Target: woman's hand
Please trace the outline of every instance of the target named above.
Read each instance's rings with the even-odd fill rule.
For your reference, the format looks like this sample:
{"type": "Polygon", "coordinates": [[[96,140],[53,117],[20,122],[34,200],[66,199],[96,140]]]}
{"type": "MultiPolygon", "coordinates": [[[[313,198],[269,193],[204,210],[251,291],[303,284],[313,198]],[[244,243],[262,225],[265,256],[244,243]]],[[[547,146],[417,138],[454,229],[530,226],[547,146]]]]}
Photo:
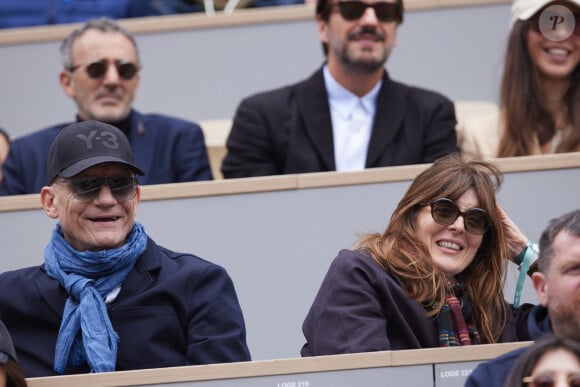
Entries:
{"type": "Polygon", "coordinates": [[[509,217],[503,208],[498,205],[498,209],[500,216],[500,220],[502,224],[508,245],[510,255],[508,259],[512,260],[519,255],[522,250],[527,246],[528,239],[513,221],[509,217]]]}

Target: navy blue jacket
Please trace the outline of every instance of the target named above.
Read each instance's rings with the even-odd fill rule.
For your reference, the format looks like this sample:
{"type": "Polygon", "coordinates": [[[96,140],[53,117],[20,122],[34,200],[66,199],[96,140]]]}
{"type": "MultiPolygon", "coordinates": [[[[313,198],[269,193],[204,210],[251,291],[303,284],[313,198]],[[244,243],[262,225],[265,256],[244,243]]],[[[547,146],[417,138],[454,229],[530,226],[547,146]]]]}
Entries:
{"type": "MultiPolygon", "coordinates": [[[[341,250],[331,265],[303,324],[303,332],[307,341],[301,352],[302,356],[313,356],[365,352],[439,347],[439,333],[437,319],[427,316],[424,306],[408,296],[397,279],[381,267],[374,259],[358,250],[341,250]]],[[[530,339],[527,327],[527,317],[532,305],[527,304],[518,309],[509,306],[509,315],[500,342],[526,341],[530,339]]],[[[464,314],[469,322],[469,313],[466,308],[464,314]]],[[[464,308],[470,303],[464,302],[464,308]]]]}
{"type": "MultiPolygon", "coordinates": [[[[162,115],[151,114],[143,115],[134,110],[131,113],[131,127],[129,136],[135,163],[146,175],[137,177],[141,185],[171,183],[204,180],[211,180],[212,176],[203,133],[198,125],[187,121],[162,115]]],[[[48,184],[47,170],[47,159],[50,146],[60,130],[71,123],[66,123],[41,130],[12,140],[9,153],[3,167],[4,178],[0,185],[0,195],[10,195],[39,193],[42,187],[48,184]]]]}
{"type": "MultiPolygon", "coordinates": [[[[246,344],[244,320],[232,281],[224,268],[192,255],[173,252],[157,245],[149,238],[147,247],[126,279],[117,298],[106,307],[113,327],[120,338],[116,370],[128,370],[229,362],[250,361],[250,355],[246,344]]],[[[50,376],[55,374],[53,370],[55,346],[67,294],[55,279],[48,276],[43,265],[2,273],[0,277],[0,315],[12,335],[19,362],[28,377],[50,376]]],[[[89,372],[87,367],[67,368],[66,374],[89,372]]]]}
{"type": "MultiPolygon", "coordinates": [[[[503,355],[489,361],[481,363],[473,370],[466,382],[465,387],[503,387],[506,380],[513,366],[521,354],[527,348],[521,348],[509,352],[503,355]]],[[[536,339],[547,333],[551,333],[552,330],[547,309],[540,305],[536,305],[529,314],[528,323],[528,330],[532,339],[536,339]]]]}
{"type": "Polygon", "coordinates": [[[85,22],[90,19],[104,16],[115,19],[147,16],[152,14],[150,1],[140,0],[40,0],[1,0],[0,5],[0,28],[9,28],[52,24],[85,22]]]}
{"type": "MultiPolygon", "coordinates": [[[[336,170],[332,122],[328,98],[322,68],[308,79],[293,85],[257,94],[244,99],[237,109],[227,141],[227,153],[222,163],[221,170],[225,178],[233,178],[298,173],[332,171],[336,170]]],[[[402,84],[391,80],[385,70],[377,101],[376,111],[367,153],[365,168],[370,168],[425,163],[431,163],[440,157],[458,151],[455,129],[456,121],[453,102],[438,93],[402,84]]]]}

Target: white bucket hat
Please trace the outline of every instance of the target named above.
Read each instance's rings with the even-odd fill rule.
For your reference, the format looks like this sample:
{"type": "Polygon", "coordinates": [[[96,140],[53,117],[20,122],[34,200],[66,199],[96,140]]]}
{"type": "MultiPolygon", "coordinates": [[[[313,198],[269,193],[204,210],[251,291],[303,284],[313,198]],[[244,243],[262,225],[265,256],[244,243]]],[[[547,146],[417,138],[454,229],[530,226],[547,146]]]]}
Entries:
{"type": "MultiPolygon", "coordinates": [[[[527,20],[529,19],[540,10],[550,3],[555,2],[555,0],[514,0],[512,4],[512,10],[511,27],[519,20],[527,20]]],[[[567,2],[575,5],[580,7],[580,0],[566,0],[567,2]]]]}

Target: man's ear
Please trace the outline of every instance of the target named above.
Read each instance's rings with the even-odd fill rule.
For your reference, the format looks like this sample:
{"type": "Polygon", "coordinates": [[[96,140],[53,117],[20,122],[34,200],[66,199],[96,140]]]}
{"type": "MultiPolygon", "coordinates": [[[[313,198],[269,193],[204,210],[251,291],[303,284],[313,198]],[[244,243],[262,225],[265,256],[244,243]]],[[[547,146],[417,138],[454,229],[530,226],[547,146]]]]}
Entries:
{"type": "Polygon", "coordinates": [[[531,278],[539,300],[542,306],[547,307],[548,301],[548,287],[545,274],[540,272],[533,273],[531,278]]]}
{"type": "Polygon", "coordinates": [[[328,44],[328,32],[327,34],[328,28],[328,21],[323,19],[320,15],[316,15],[316,19],[319,32],[319,36],[321,43],[328,44]]]}
{"type": "Polygon", "coordinates": [[[41,190],[40,194],[40,198],[42,206],[45,212],[50,218],[57,219],[58,217],[58,213],[55,204],[55,199],[56,195],[55,194],[54,187],[50,186],[44,186],[41,190]]]}
{"type": "Polygon", "coordinates": [[[393,38],[392,43],[392,47],[390,48],[395,48],[397,46],[398,42],[398,25],[396,29],[395,29],[393,38]]]}
{"type": "Polygon", "coordinates": [[[140,200],[140,186],[137,186],[137,190],[135,199],[134,204],[134,213],[137,214],[138,204],[140,200]]]}
{"type": "Polygon", "coordinates": [[[70,71],[64,70],[62,71],[61,71],[59,75],[59,79],[61,86],[63,90],[69,97],[73,98],[74,94],[74,92],[72,86],[72,74],[70,71]]]}

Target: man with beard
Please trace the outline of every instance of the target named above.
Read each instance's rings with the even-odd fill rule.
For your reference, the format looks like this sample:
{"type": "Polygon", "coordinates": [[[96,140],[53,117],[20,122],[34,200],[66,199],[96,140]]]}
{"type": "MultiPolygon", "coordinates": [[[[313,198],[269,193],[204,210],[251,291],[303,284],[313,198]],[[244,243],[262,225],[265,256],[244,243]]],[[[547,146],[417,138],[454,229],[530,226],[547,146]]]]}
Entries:
{"type": "Polygon", "coordinates": [[[308,79],[287,87],[261,93],[244,99],[238,107],[227,143],[227,154],[220,168],[225,178],[326,171],[350,171],[368,168],[432,162],[439,157],[458,150],[456,144],[454,106],[448,99],[437,93],[405,85],[391,80],[384,66],[397,40],[397,29],[403,20],[403,0],[373,1],[357,1],[317,0],[316,15],[320,38],[327,62],[308,79]]]}
{"type": "MultiPolygon", "coordinates": [[[[528,320],[528,329],[530,336],[536,339],[546,333],[551,333],[580,342],[580,208],[552,220],[542,234],[540,241],[540,249],[537,264],[538,271],[532,274],[532,280],[540,302],[530,313],[528,320]]],[[[465,385],[469,387],[480,386],[488,387],[493,386],[502,387],[512,367],[524,349],[519,349],[508,353],[488,362],[482,363],[472,372],[465,385]]]]}
{"type": "MultiPolygon", "coordinates": [[[[111,124],[120,129],[129,139],[135,159],[145,173],[139,184],[159,184],[213,179],[201,128],[197,124],[172,117],[156,114],[142,114],[131,108],[139,85],[141,67],[136,40],[127,30],[111,19],[101,18],[92,20],[74,31],[62,42],[61,49],[63,68],[59,77],[61,86],[66,94],[74,100],[77,106],[76,121],[95,120],[111,124]]],[[[0,195],[39,193],[42,187],[47,184],[46,163],[49,147],[58,134],[67,124],[59,124],[13,140],[9,154],[3,168],[4,178],[0,187],[0,195]]]]}

